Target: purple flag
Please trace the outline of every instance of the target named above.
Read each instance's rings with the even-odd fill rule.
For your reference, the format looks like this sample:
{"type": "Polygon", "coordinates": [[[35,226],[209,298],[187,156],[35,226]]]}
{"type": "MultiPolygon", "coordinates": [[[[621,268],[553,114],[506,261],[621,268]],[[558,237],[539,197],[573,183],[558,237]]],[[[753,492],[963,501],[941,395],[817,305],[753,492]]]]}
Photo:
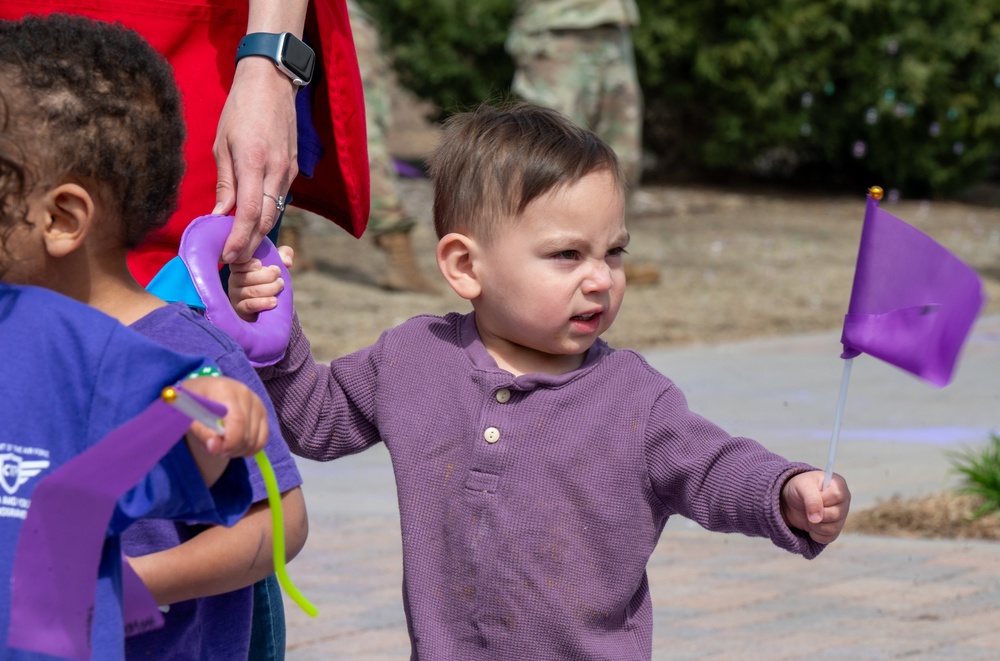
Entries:
{"type": "Polygon", "coordinates": [[[945,386],[951,381],[959,354],[975,320],[985,303],[981,280],[974,270],[924,233],[878,207],[879,191],[868,198],[849,310],[845,318],[842,340],[844,347],[842,358],[850,358],[865,353],[905,370],[937,386],[945,386]]]}

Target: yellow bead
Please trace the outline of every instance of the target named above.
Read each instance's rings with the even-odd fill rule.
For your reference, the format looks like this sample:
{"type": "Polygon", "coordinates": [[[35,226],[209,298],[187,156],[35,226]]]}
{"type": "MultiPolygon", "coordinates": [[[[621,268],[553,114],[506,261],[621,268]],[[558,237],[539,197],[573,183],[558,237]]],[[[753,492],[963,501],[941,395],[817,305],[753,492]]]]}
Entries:
{"type": "Polygon", "coordinates": [[[166,387],[161,391],[161,396],[164,401],[168,403],[172,403],[177,397],[177,391],[172,387],[166,387]]]}
{"type": "Polygon", "coordinates": [[[868,192],[872,198],[877,200],[881,200],[884,194],[884,192],[882,188],[878,186],[872,186],[868,192]]]}

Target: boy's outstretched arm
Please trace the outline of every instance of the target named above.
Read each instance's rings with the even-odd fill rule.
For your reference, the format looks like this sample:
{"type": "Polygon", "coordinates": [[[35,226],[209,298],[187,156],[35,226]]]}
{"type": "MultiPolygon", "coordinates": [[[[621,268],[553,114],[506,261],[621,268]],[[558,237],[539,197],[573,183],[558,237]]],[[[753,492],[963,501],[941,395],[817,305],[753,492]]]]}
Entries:
{"type": "Polygon", "coordinates": [[[243,383],[226,377],[219,376],[187,379],[182,384],[186,390],[218,402],[227,408],[227,413],[223,420],[224,434],[220,435],[199,422],[193,422],[186,436],[189,448],[206,484],[211,487],[223,473],[231,457],[250,457],[265,447],[268,436],[267,412],[259,397],[243,383]]]}
{"type": "MultiPolygon", "coordinates": [[[[128,561],[153,595],[159,605],[167,605],[186,600],[216,595],[240,589],[253,584],[274,572],[271,515],[266,500],[254,504],[243,518],[231,527],[214,526],[205,530],[186,542],[172,548],[138,557],[130,557],[128,561]]],[[[308,532],[305,502],[300,486],[282,493],[282,498],[286,543],[286,562],[295,557],[304,545],[308,532]]]]}
{"type": "Polygon", "coordinates": [[[826,489],[822,490],[824,471],[810,471],[795,475],[786,481],[782,488],[780,498],[782,516],[789,527],[804,531],[817,543],[828,544],[834,541],[843,529],[850,506],[851,494],[843,477],[835,474],[826,489]]]}

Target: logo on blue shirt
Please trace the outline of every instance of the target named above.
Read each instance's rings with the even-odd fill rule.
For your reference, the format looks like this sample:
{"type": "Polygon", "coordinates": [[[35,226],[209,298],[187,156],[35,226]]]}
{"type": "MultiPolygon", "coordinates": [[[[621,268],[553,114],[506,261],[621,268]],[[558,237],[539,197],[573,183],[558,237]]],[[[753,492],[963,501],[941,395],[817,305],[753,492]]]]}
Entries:
{"type": "Polygon", "coordinates": [[[12,453],[0,454],[0,486],[7,494],[14,495],[19,488],[31,478],[36,476],[43,470],[49,467],[51,461],[45,460],[24,460],[20,455],[12,453]]]}

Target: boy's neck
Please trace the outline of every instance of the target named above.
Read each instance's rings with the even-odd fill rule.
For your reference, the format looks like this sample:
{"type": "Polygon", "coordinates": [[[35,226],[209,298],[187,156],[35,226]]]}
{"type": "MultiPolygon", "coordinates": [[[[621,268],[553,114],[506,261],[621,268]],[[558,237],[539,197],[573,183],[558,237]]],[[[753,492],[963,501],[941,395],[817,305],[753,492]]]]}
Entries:
{"type": "Polygon", "coordinates": [[[499,368],[508,372],[516,377],[527,374],[542,373],[553,375],[559,375],[576,370],[582,365],[586,358],[586,352],[578,354],[549,354],[516,344],[507,340],[487,335],[477,328],[484,346],[499,368]]]}
{"type": "Polygon", "coordinates": [[[142,288],[127,268],[126,252],[122,247],[99,253],[81,249],[78,260],[71,256],[58,261],[62,272],[54,289],[67,296],[101,311],[127,326],[167,303],[142,288]]]}
{"type": "Polygon", "coordinates": [[[515,377],[527,374],[541,373],[553,375],[560,375],[577,369],[583,364],[587,353],[570,355],[549,355],[531,351],[519,352],[501,352],[487,348],[487,350],[493,358],[499,368],[511,373],[515,377]]]}

